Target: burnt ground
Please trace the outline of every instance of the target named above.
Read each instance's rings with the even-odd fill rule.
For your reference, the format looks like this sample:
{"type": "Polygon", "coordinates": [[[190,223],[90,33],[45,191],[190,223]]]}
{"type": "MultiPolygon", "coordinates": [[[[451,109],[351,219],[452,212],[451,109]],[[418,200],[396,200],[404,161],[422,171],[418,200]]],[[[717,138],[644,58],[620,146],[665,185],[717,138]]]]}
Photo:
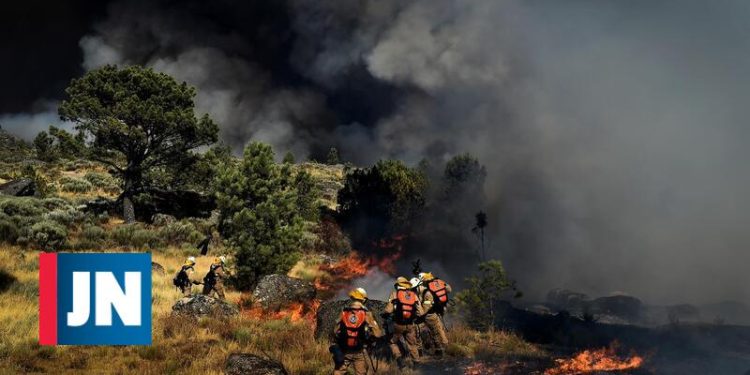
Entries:
{"type": "Polygon", "coordinates": [[[551,314],[542,314],[516,308],[507,305],[498,310],[497,327],[515,332],[529,341],[543,346],[555,357],[568,357],[584,349],[593,349],[605,347],[616,341],[619,345],[619,352],[626,354],[632,351],[644,357],[646,361],[640,373],[649,373],[663,375],[702,375],[706,374],[719,375],[741,375],[750,374],[750,327],[733,325],[709,324],[675,324],[657,327],[645,327],[633,325],[605,324],[581,319],[565,313],[551,314]]]}

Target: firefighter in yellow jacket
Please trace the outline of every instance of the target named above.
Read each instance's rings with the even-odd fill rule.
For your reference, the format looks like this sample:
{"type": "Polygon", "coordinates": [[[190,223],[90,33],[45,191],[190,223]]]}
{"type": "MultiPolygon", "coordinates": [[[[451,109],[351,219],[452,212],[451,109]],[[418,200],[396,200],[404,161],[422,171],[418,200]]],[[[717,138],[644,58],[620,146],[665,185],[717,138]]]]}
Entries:
{"type": "Polygon", "coordinates": [[[350,365],[354,370],[355,375],[367,375],[368,367],[366,359],[365,346],[374,338],[378,338],[383,336],[382,330],[370,311],[364,305],[368,293],[362,288],[356,288],[349,293],[350,304],[342,310],[341,319],[334,329],[334,335],[337,343],[329,348],[334,357],[334,375],[346,375],[350,365]]]}
{"type": "Polygon", "coordinates": [[[420,300],[417,293],[413,290],[410,281],[404,277],[399,277],[394,286],[395,290],[390,293],[385,309],[385,313],[390,314],[393,321],[393,331],[389,341],[390,349],[400,368],[404,368],[411,362],[412,364],[419,361],[419,344],[417,336],[418,332],[415,323],[416,319],[424,315],[424,311],[420,300]],[[399,346],[399,341],[404,347],[405,354],[402,352],[399,346]],[[405,355],[408,359],[404,359],[405,355]]]}
{"type": "Polygon", "coordinates": [[[447,283],[428,272],[419,274],[420,284],[417,289],[423,305],[425,315],[424,318],[425,323],[429,329],[432,337],[437,346],[435,354],[442,355],[448,343],[448,339],[442,317],[447,306],[449,295],[452,291],[451,286],[447,283]]]}

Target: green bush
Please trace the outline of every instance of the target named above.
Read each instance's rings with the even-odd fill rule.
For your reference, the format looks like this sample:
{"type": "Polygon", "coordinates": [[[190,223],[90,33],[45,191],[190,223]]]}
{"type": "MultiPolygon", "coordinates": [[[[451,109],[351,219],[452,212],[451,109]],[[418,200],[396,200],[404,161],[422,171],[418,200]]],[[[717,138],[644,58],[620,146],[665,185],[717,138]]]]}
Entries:
{"type": "Polygon", "coordinates": [[[148,230],[137,224],[126,224],[118,227],[111,232],[111,239],[119,246],[124,246],[138,248],[146,248],[161,247],[162,243],[158,232],[148,230]]]}
{"type": "Polygon", "coordinates": [[[106,238],[107,234],[104,228],[94,225],[88,225],[81,231],[81,237],[86,240],[92,242],[98,242],[102,241],[106,238]]]}
{"type": "Polygon", "coordinates": [[[71,207],[70,203],[64,199],[57,197],[46,198],[42,199],[41,204],[48,210],[53,210],[67,208],[71,207]]]}
{"type": "Polygon", "coordinates": [[[19,231],[17,226],[11,221],[7,219],[0,219],[0,241],[2,241],[10,244],[14,244],[19,236],[19,231]]]}
{"type": "Polygon", "coordinates": [[[191,243],[197,243],[203,238],[203,234],[196,230],[195,226],[189,221],[182,220],[180,221],[171,223],[163,227],[159,230],[159,234],[162,241],[170,244],[179,245],[186,242],[191,243]]]}
{"type": "Polygon", "coordinates": [[[68,227],[73,224],[82,221],[84,217],[83,213],[71,207],[72,208],[54,210],[43,215],[43,219],[54,221],[66,227],[68,227]]]}
{"type": "Polygon", "coordinates": [[[0,212],[2,212],[9,216],[36,216],[40,215],[45,211],[39,199],[28,197],[0,197],[0,212]]]}
{"type": "Polygon", "coordinates": [[[86,180],[68,177],[64,177],[60,179],[61,190],[65,192],[80,193],[86,193],[92,190],[93,186],[90,182],[86,180]]]}
{"type": "Polygon", "coordinates": [[[29,238],[32,244],[46,251],[56,250],[63,246],[67,237],[67,229],[55,221],[43,220],[33,225],[30,230],[30,234],[29,238]]]}
{"type": "Polygon", "coordinates": [[[107,174],[95,172],[88,172],[83,178],[97,188],[104,189],[113,188],[111,187],[118,188],[117,183],[114,178],[107,174]]]}

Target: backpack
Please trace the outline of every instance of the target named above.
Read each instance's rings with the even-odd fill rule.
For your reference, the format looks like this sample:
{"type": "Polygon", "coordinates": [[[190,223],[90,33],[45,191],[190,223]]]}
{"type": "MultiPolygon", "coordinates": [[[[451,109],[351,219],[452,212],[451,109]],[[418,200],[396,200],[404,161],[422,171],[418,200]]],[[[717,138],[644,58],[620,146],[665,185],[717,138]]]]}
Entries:
{"type": "Polygon", "coordinates": [[[347,349],[358,349],[362,347],[366,338],[365,335],[366,310],[362,309],[343,309],[341,317],[341,324],[343,329],[340,330],[340,335],[339,340],[341,346],[347,349]]]}
{"type": "Polygon", "coordinates": [[[204,285],[214,285],[216,284],[216,280],[215,269],[219,267],[212,265],[211,264],[209,272],[206,275],[203,280],[204,281],[204,285]]]}
{"type": "Polygon", "coordinates": [[[189,267],[187,268],[183,266],[181,269],[173,279],[173,283],[176,287],[181,288],[186,286],[190,284],[190,282],[189,277],[187,273],[187,269],[189,269],[189,267]]]}
{"type": "Polygon", "coordinates": [[[439,279],[434,279],[427,284],[427,288],[434,297],[434,299],[437,304],[444,305],[448,302],[448,293],[446,289],[446,285],[445,282],[439,279]]]}
{"type": "Polygon", "coordinates": [[[401,321],[408,322],[412,320],[416,315],[416,305],[419,301],[418,302],[417,294],[411,290],[399,290],[396,295],[397,301],[396,310],[397,314],[397,318],[401,321]]]}

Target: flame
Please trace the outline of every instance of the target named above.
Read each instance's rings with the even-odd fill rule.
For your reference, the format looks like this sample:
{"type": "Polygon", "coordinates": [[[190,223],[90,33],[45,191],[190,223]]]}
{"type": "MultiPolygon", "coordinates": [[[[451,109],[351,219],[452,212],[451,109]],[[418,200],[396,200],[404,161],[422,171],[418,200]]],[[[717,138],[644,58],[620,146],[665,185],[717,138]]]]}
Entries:
{"type": "Polygon", "coordinates": [[[626,370],[638,368],[643,364],[644,359],[637,355],[633,355],[629,358],[625,359],[618,358],[616,354],[616,344],[612,344],[609,348],[604,348],[597,350],[586,350],[569,359],[556,359],[557,367],[545,370],[544,375],[564,375],[583,374],[598,371],[613,371],[626,370]]]}
{"type": "Polygon", "coordinates": [[[286,307],[282,308],[278,311],[266,310],[259,306],[254,307],[247,309],[242,312],[245,317],[257,320],[280,320],[287,319],[292,322],[309,322],[314,324],[317,311],[320,304],[319,300],[315,299],[307,303],[293,303],[286,307]]]}

